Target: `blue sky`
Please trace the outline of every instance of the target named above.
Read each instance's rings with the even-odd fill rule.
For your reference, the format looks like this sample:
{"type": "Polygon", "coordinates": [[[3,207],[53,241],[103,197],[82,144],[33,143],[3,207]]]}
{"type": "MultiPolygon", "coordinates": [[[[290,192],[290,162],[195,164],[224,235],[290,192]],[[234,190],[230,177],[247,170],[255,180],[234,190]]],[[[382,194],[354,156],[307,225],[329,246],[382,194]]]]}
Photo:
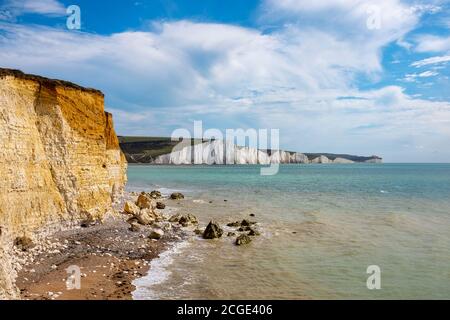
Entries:
{"type": "Polygon", "coordinates": [[[362,0],[338,0],[320,1],[292,0],[230,1],[202,0],[177,1],[161,0],[112,1],[0,0],[0,66],[72,81],[102,90],[105,94],[106,109],[114,113],[118,133],[124,135],[170,135],[175,128],[192,129],[194,120],[203,120],[204,127],[224,130],[230,128],[280,129],[280,146],[285,149],[307,152],[341,152],[366,155],[377,154],[392,162],[450,162],[450,1],[362,0]],[[68,30],[66,26],[66,8],[74,3],[81,8],[81,31],[68,30]]]}

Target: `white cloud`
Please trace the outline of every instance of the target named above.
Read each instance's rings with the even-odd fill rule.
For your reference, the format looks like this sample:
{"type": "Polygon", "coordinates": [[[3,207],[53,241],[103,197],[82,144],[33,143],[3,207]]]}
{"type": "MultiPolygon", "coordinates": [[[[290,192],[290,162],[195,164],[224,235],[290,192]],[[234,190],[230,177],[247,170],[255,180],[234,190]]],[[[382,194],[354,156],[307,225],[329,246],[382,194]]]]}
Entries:
{"type": "Polygon", "coordinates": [[[433,71],[428,70],[420,73],[416,73],[408,74],[405,76],[403,80],[407,82],[413,82],[417,81],[418,78],[426,78],[436,76],[440,73],[433,71]]]}
{"type": "Polygon", "coordinates": [[[353,40],[364,41],[368,44],[372,41],[378,45],[399,39],[416,25],[420,14],[425,10],[414,6],[408,6],[397,0],[380,0],[376,1],[358,0],[339,0],[319,1],[297,0],[266,0],[264,5],[265,11],[264,18],[275,19],[273,20],[288,19],[291,23],[314,25],[331,33],[338,34],[345,34],[353,40]],[[370,28],[374,18],[379,24],[379,28],[370,28]]]}
{"type": "Polygon", "coordinates": [[[4,4],[0,6],[0,20],[11,20],[18,16],[25,14],[37,14],[49,16],[62,16],[66,14],[66,9],[59,1],[55,0],[6,0],[4,4]]]}
{"type": "Polygon", "coordinates": [[[411,66],[418,67],[416,68],[421,67],[429,65],[439,64],[446,63],[450,61],[450,55],[446,55],[444,56],[437,56],[424,59],[417,61],[412,63],[411,66]]]}
{"type": "Polygon", "coordinates": [[[422,35],[416,39],[417,44],[415,48],[416,52],[443,52],[450,51],[450,37],[442,37],[430,35],[422,35]]]}
{"type": "Polygon", "coordinates": [[[216,105],[231,101],[254,101],[259,103],[282,101],[292,96],[321,95],[351,87],[354,78],[357,73],[369,73],[380,69],[379,56],[362,48],[358,50],[352,44],[317,30],[299,30],[293,27],[273,34],[263,34],[257,30],[225,25],[182,22],[157,24],[153,32],[127,32],[105,36],[71,32],[43,27],[31,27],[3,24],[4,35],[0,40],[0,59],[6,65],[23,68],[27,71],[65,77],[74,81],[90,81],[91,85],[107,88],[117,96],[127,97],[128,103],[147,104],[154,106],[173,106],[191,104],[208,103],[216,105]],[[124,77],[133,82],[133,86],[122,86],[124,77]]]}

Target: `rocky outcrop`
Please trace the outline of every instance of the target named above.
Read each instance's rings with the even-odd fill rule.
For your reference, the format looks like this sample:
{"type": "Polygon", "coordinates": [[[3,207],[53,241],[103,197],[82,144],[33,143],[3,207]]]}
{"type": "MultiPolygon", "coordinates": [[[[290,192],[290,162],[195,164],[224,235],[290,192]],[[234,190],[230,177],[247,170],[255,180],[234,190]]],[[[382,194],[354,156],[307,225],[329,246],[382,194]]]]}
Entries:
{"type": "Polygon", "coordinates": [[[179,214],[173,215],[173,216],[169,218],[169,222],[176,223],[178,223],[183,226],[186,227],[191,224],[194,225],[198,224],[198,218],[191,214],[186,214],[186,215],[178,213],[179,214]]]}
{"type": "Polygon", "coordinates": [[[170,196],[170,199],[175,200],[180,200],[184,199],[184,195],[182,193],[176,192],[174,194],[173,192],[170,196]]]}
{"type": "Polygon", "coordinates": [[[252,241],[250,237],[247,235],[243,234],[239,236],[238,236],[235,242],[235,244],[239,246],[248,244],[252,241]]]}
{"type": "MultiPolygon", "coordinates": [[[[119,142],[113,128],[112,115],[104,112],[104,96],[100,91],[80,87],[72,83],[24,74],[18,70],[0,69],[0,177],[0,225],[5,232],[0,237],[3,250],[11,243],[10,239],[2,239],[7,233],[11,239],[17,236],[30,236],[36,231],[49,225],[57,226],[64,221],[76,221],[82,219],[101,219],[110,210],[112,203],[122,194],[126,181],[126,160],[119,147],[119,142]]],[[[7,256],[2,254],[0,265],[0,297],[14,297],[11,290],[7,256]]]]}
{"type": "Polygon", "coordinates": [[[203,238],[206,239],[213,239],[222,237],[223,233],[223,231],[219,224],[213,221],[211,221],[207,226],[205,230],[204,229],[203,238]]]}

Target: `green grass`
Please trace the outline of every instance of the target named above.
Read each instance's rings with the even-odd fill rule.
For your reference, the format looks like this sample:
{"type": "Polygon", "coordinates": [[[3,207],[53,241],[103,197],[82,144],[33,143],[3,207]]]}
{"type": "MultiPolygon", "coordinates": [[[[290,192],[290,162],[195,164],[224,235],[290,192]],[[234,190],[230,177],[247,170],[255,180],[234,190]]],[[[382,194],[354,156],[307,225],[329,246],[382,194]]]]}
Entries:
{"type": "MultiPolygon", "coordinates": [[[[128,136],[126,137],[122,136],[118,136],[119,140],[120,146],[126,157],[128,162],[132,163],[137,162],[150,162],[156,158],[161,155],[167,154],[172,152],[172,149],[181,141],[173,141],[168,137],[142,137],[134,136],[136,137],[128,136]]],[[[202,141],[199,139],[191,139],[191,143],[196,144],[202,141]]]]}

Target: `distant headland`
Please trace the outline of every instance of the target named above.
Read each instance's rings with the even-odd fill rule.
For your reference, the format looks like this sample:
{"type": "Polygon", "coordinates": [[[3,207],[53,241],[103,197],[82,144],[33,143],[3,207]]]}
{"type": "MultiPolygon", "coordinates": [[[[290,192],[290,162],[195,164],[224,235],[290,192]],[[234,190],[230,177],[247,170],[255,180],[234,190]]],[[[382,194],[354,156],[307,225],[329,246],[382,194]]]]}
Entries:
{"type": "Polygon", "coordinates": [[[168,137],[141,137],[119,136],[120,147],[125,155],[128,163],[163,164],[183,165],[192,164],[246,164],[299,163],[382,163],[382,158],[376,155],[368,156],[361,156],[345,154],[319,153],[306,153],[278,150],[260,150],[255,148],[249,147],[238,146],[232,143],[219,140],[207,141],[199,139],[191,139],[191,143],[183,148],[177,147],[180,141],[173,141],[168,137]],[[201,153],[194,147],[201,144],[201,153]]]}

